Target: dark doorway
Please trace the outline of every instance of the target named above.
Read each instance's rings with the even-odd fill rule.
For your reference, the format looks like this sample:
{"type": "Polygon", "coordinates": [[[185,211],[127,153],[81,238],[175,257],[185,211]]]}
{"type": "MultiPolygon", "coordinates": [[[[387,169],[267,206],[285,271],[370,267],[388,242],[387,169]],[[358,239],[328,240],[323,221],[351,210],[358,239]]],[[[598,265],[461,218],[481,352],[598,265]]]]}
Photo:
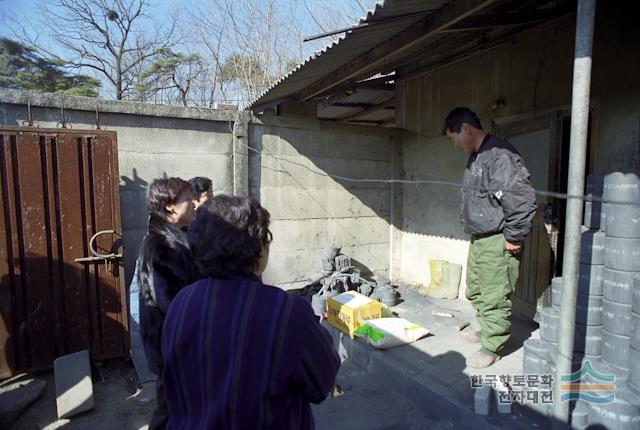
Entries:
{"type": "MultiPolygon", "coordinates": [[[[569,160],[571,119],[570,115],[564,115],[560,118],[561,126],[561,141],[559,146],[557,183],[556,187],[553,191],[563,193],[567,193],[569,170],[569,160]]],[[[566,215],[567,199],[555,199],[554,206],[554,217],[557,221],[557,227],[559,231],[554,274],[556,276],[562,276],[563,255],[564,245],[564,236],[566,224],[566,215]]],[[[592,150],[591,145],[591,132],[592,116],[591,114],[588,128],[586,161],[584,174],[586,178],[590,171],[590,163],[592,150]]]]}

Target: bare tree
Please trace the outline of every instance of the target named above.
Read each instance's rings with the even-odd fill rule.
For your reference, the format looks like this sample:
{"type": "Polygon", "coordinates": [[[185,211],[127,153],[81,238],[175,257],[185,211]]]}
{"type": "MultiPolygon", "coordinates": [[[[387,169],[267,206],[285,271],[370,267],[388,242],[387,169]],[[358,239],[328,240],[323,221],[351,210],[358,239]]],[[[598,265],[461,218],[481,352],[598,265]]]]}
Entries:
{"type": "Polygon", "coordinates": [[[227,86],[220,78],[222,70],[223,58],[223,42],[226,42],[225,34],[228,29],[228,20],[226,15],[220,14],[217,8],[219,3],[214,0],[204,0],[199,3],[192,4],[188,10],[187,16],[190,21],[188,27],[194,30],[192,42],[201,47],[201,54],[206,60],[207,65],[198,79],[198,89],[200,106],[212,108],[217,100],[228,101],[227,86]]]}
{"type": "Polygon", "coordinates": [[[71,56],[70,65],[74,67],[92,69],[113,85],[115,98],[119,100],[127,98],[132,92],[136,81],[135,76],[154,56],[172,47],[175,43],[175,21],[171,21],[169,28],[163,31],[156,27],[149,33],[148,29],[143,27],[149,5],[148,0],[57,0],[45,8],[46,23],[54,41],[71,56]]]}
{"type": "Polygon", "coordinates": [[[202,0],[190,6],[191,27],[197,30],[197,40],[203,48],[202,52],[210,65],[207,73],[210,101],[219,100],[240,104],[246,104],[270,86],[285,72],[287,67],[297,63],[302,57],[302,43],[300,31],[296,26],[298,20],[292,17],[291,3],[283,0],[202,0]]]}
{"type": "Polygon", "coordinates": [[[366,6],[374,7],[374,0],[272,0],[195,0],[187,9],[192,24],[188,26],[196,31],[194,43],[202,47],[202,56],[209,65],[206,73],[200,76],[202,87],[208,87],[210,105],[216,100],[233,101],[242,104],[250,102],[315,51],[325,47],[332,39],[323,39],[309,43],[303,43],[304,36],[347,26],[357,22],[357,17],[364,15],[366,6]]]}
{"type": "MultiPolygon", "coordinates": [[[[376,0],[352,0],[332,1],[328,2],[324,0],[301,0],[304,6],[308,23],[306,26],[307,31],[318,33],[325,33],[340,28],[344,28],[358,23],[358,19],[365,15],[367,11],[375,7],[376,0]]],[[[332,41],[340,38],[344,34],[335,34],[322,39],[318,39],[313,46],[317,49],[327,45],[327,41],[332,41]]]]}
{"type": "MultiPolygon", "coordinates": [[[[21,39],[39,47],[49,47],[48,52],[65,59],[71,67],[92,71],[104,81],[103,88],[112,88],[112,96],[117,99],[135,99],[144,101],[213,107],[218,102],[246,105],[316,51],[324,47],[340,35],[303,44],[303,37],[356,24],[356,17],[364,15],[365,7],[374,7],[375,0],[192,0],[181,7],[180,14],[169,17],[153,17],[150,0],[52,0],[45,3],[42,27],[49,32],[22,31],[21,39]],[[164,30],[154,26],[154,22],[165,22],[164,30]],[[39,33],[46,36],[44,43],[37,43],[39,33]]],[[[33,23],[37,20],[32,16],[20,21],[33,23]]],[[[17,20],[13,25],[22,26],[17,20]]]]}
{"type": "Polygon", "coordinates": [[[158,53],[154,60],[138,77],[135,87],[141,101],[148,101],[150,97],[159,95],[163,96],[165,104],[181,104],[185,106],[199,103],[190,103],[191,90],[198,77],[205,70],[200,54],[185,54],[167,49],[158,53]]]}

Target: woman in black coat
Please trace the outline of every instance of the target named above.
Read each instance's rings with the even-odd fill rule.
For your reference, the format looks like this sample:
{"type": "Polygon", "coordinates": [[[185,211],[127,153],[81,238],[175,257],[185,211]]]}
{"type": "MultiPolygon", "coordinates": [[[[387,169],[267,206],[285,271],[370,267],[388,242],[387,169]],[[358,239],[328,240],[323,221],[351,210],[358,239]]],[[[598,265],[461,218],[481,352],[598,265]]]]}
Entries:
{"type": "Polygon", "coordinates": [[[150,370],[157,375],[156,392],[156,407],[149,426],[150,429],[165,428],[167,413],[162,377],[161,339],[163,322],[171,301],[183,287],[197,281],[200,277],[192,259],[186,237],[186,229],[194,216],[193,193],[189,183],[179,178],[155,179],[149,187],[147,195],[147,207],[150,214],[148,232],[143,241],[138,260],[138,281],[140,288],[140,331],[150,370]]]}

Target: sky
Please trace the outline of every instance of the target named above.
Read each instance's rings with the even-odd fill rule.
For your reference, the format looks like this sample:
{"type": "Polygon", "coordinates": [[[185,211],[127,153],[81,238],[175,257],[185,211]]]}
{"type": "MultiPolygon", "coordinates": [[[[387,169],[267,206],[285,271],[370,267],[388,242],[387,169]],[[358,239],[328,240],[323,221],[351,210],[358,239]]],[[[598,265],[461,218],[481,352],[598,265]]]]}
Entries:
{"type": "MultiPolygon", "coordinates": [[[[14,37],[15,24],[10,19],[22,19],[19,17],[26,17],[26,19],[37,19],[44,4],[50,4],[54,2],[43,0],[0,0],[0,36],[9,37],[14,37]]],[[[183,3],[181,0],[151,0],[154,7],[154,13],[160,16],[176,5],[183,3]]]]}
{"type": "MultiPolygon", "coordinates": [[[[286,50],[285,57],[298,61],[304,61],[314,52],[331,44],[339,35],[300,44],[300,39],[357,24],[359,19],[375,6],[376,0],[148,0],[152,6],[147,8],[146,13],[149,18],[141,22],[137,31],[144,33],[151,33],[154,27],[168,23],[172,14],[177,10],[181,11],[195,4],[204,5],[198,12],[196,19],[202,19],[199,14],[211,8],[212,14],[203,18],[215,19],[225,15],[216,15],[210,3],[215,1],[228,2],[240,15],[240,20],[245,19],[255,24],[255,20],[249,20],[250,12],[246,4],[263,5],[270,1],[276,5],[273,11],[276,15],[277,32],[273,33],[276,47],[269,50],[274,53],[273,58],[282,58],[277,51],[286,50]]],[[[27,30],[30,39],[37,48],[67,60],[73,59],[73,53],[66,52],[49,37],[42,13],[46,5],[52,6],[55,0],[0,0],[0,36],[21,40],[21,23],[27,30]]],[[[187,42],[176,48],[179,51],[191,54],[203,48],[187,42]]],[[[234,45],[230,42],[221,53],[222,60],[234,52],[234,45]]],[[[105,78],[90,68],[80,68],[80,72],[103,79],[105,78]]],[[[193,24],[189,25],[189,21],[185,21],[184,29],[194,28],[193,24]]],[[[259,37],[263,35],[263,26],[258,25],[259,37]]],[[[190,13],[182,13],[181,17],[188,17],[190,13]]],[[[278,64],[284,65],[285,61],[278,60],[278,64]]],[[[110,84],[106,83],[102,88],[108,88],[110,84]]],[[[102,0],[108,3],[113,0],[102,0]]],[[[137,0],[127,0],[133,3],[137,0]]],[[[259,44],[261,50],[263,44],[259,44]]]]}
{"type": "MultiPolygon", "coordinates": [[[[10,19],[22,16],[26,16],[28,18],[37,17],[42,5],[48,2],[45,0],[0,0],[0,36],[9,37],[13,36],[14,32],[14,26],[10,19]]],[[[375,6],[377,0],[330,0],[341,10],[347,12],[349,16],[344,16],[342,23],[347,26],[351,24],[357,24],[356,20],[362,17],[375,6]]],[[[311,18],[307,12],[315,9],[326,0],[289,0],[291,10],[306,21],[303,25],[307,30],[306,35],[314,35],[320,33],[317,24],[311,18]]],[[[151,0],[154,7],[154,15],[161,16],[167,13],[178,6],[189,2],[189,0],[151,0]]]]}
{"type": "MultiPolygon", "coordinates": [[[[271,0],[278,4],[277,13],[286,18],[284,22],[292,22],[299,29],[301,38],[355,25],[367,12],[375,7],[376,0],[271,0]]],[[[36,35],[35,45],[59,56],[63,59],[68,56],[55,45],[45,31],[40,31],[44,26],[42,19],[44,6],[53,4],[54,0],[0,0],[0,37],[5,37],[22,40],[19,22],[27,28],[31,39],[36,35]]],[[[141,28],[151,30],[154,26],[168,21],[168,17],[177,9],[190,4],[206,4],[209,0],[148,0],[152,7],[148,9],[149,18],[145,21],[141,28]]],[[[307,59],[313,52],[325,48],[341,34],[304,43],[301,59],[307,59]]],[[[252,0],[260,2],[268,0],[252,0]]]]}

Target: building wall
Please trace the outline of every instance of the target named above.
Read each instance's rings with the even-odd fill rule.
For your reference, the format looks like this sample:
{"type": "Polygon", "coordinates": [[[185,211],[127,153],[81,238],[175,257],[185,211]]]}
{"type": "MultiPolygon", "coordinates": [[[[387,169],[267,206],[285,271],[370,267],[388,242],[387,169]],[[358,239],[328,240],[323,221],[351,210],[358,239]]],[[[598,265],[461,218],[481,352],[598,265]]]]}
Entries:
{"type": "MultiPolygon", "coordinates": [[[[99,101],[100,120],[105,128],[117,132],[120,185],[120,198],[126,282],[130,282],[139,246],[146,231],[148,213],[146,209],[145,196],[147,186],[154,178],[176,176],[188,179],[194,176],[207,176],[213,180],[215,192],[233,193],[233,161],[231,155],[233,148],[233,127],[236,113],[173,107],[145,105],[137,103],[99,101]]],[[[66,117],[74,129],[92,129],[96,120],[96,99],[77,97],[62,97],[36,93],[0,90],[0,111],[4,112],[4,123],[8,125],[22,125],[22,120],[26,118],[26,103],[31,102],[33,116],[39,123],[39,128],[55,128],[60,119],[60,104],[64,103],[66,117]]]]}
{"type": "MultiPolygon", "coordinates": [[[[563,22],[530,30],[509,44],[432,72],[398,80],[397,125],[405,130],[402,152],[402,168],[407,179],[431,179],[460,182],[467,157],[456,150],[441,134],[442,122],[447,113],[455,106],[467,106],[477,111],[485,128],[491,130],[493,121],[504,121],[555,109],[569,109],[571,102],[572,74],[575,19],[569,18],[563,22]],[[506,105],[493,111],[490,104],[499,99],[505,99],[506,105]]],[[[640,31],[633,21],[635,16],[621,5],[615,6],[610,3],[598,5],[594,46],[592,90],[593,121],[591,173],[602,173],[640,168],[640,60],[637,43],[640,38],[640,31]]],[[[468,248],[468,238],[462,230],[457,213],[458,190],[441,186],[405,185],[402,191],[402,238],[393,259],[401,262],[396,277],[415,282],[429,283],[428,259],[443,258],[464,265],[468,248]]]]}
{"type": "Polygon", "coordinates": [[[353,178],[390,178],[393,170],[391,153],[395,136],[393,132],[367,127],[344,126],[312,120],[265,116],[249,126],[249,140],[252,148],[262,152],[249,151],[249,182],[250,194],[258,199],[271,212],[274,239],[270,249],[270,262],[264,277],[265,281],[287,289],[305,286],[310,276],[320,272],[322,252],[329,242],[341,245],[343,253],[359,263],[366,273],[388,275],[390,250],[391,196],[391,185],[387,184],[350,182],[325,176],[329,174],[353,178]]]}
{"type": "MultiPolygon", "coordinates": [[[[343,252],[359,264],[365,274],[388,274],[390,263],[392,184],[354,183],[325,176],[331,174],[354,178],[389,178],[393,175],[392,150],[398,151],[400,137],[397,132],[366,127],[344,126],[301,118],[268,117],[256,118],[245,112],[241,113],[144,105],[135,103],[99,101],[100,119],[106,129],[117,132],[126,283],[130,282],[139,245],[145,233],[147,218],[145,199],[146,188],[154,178],[166,176],[192,177],[197,175],[208,176],[213,180],[215,192],[252,194],[272,213],[274,240],[265,280],[284,288],[302,287],[310,276],[319,272],[321,252],[330,241],[343,246],[343,252]],[[263,152],[248,151],[246,145],[263,152]],[[270,154],[283,158],[279,160],[265,154],[270,154]],[[305,168],[321,173],[315,174],[305,168]]],[[[34,117],[42,128],[55,127],[60,118],[59,104],[64,102],[66,118],[75,129],[91,129],[95,122],[95,98],[65,97],[0,89],[0,116],[7,125],[20,125],[25,115],[27,102],[31,103],[34,117]]]]}

